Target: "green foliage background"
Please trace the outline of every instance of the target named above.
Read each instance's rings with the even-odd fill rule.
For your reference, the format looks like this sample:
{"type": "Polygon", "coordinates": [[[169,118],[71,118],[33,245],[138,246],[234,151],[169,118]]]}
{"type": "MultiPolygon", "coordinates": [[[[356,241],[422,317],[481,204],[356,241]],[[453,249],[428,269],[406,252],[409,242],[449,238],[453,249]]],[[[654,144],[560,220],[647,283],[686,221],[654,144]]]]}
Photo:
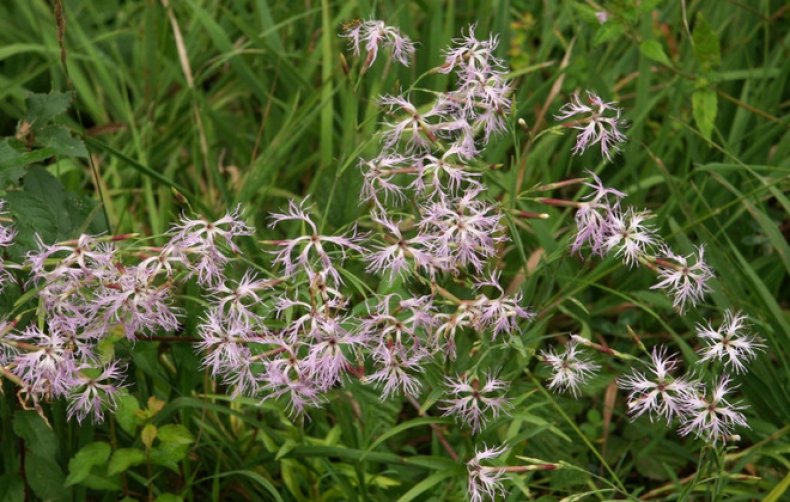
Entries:
{"type": "MultiPolygon", "coordinates": [[[[65,423],[63,402],[50,405],[51,429],[35,413],[20,410],[10,383],[0,404],[0,500],[54,499],[261,500],[459,500],[466,490],[466,468],[446,455],[432,427],[441,428],[464,460],[482,443],[510,443],[512,464],[522,455],[573,466],[551,474],[511,476],[511,499],[581,497],[706,498],[779,500],[788,489],[790,393],[789,361],[790,183],[790,9],[781,1],[478,1],[329,1],[206,0],[62,2],[63,45],[59,45],[57,2],[19,0],[0,3],[0,134],[0,190],[18,222],[20,238],[10,257],[20,258],[37,232],[50,241],[101,231],[160,236],[183,210],[217,216],[240,202],[265,239],[267,213],[311,192],[328,230],[341,227],[362,217],[356,159],[377,154],[378,94],[396,92],[442,61],[441,50],[470,23],[500,35],[500,55],[509,61],[516,89],[512,133],[491,143],[484,156],[495,167],[486,178],[492,194],[511,207],[536,212],[546,208],[518,199],[520,189],[573,177],[590,168],[630,195],[629,203],[651,208],[664,235],[683,253],[702,242],[717,276],[706,312],[713,316],[729,307],[746,311],[769,348],[739,381],[751,426],[718,465],[697,463],[702,445],[646,420],[629,421],[611,383],[625,369],[614,363],[578,401],[545,393],[533,353],[548,336],[573,330],[605,337],[610,344],[634,352],[625,327],[630,326],[649,344],[671,339],[693,363],[693,335],[701,314],[676,315],[666,297],[650,290],[650,272],[627,270],[613,260],[580,260],[567,254],[571,212],[552,210],[548,221],[509,222],[516,235],[505,266],[508,278],[522,274],[525,302],[552,313],[517,338],[502,373],[514,381],[514,413],[476,439],[430,412],[421,414],[399,400],[380,402],[374,389],[353,383],[307,420],[292,422],[276,404],[230,399],[204,374],[189,344],[160,342],[118,348],[131,360],[129,393],[117,415],[100,427],[65,423]],[[608,165],[594,152],[572,158],[570,134],[533,135],[554,123],[551,115],[576,89],[591,89],[620,102],[630,123],[626,150],[608,165]],[[380,61],[363,77],[344,73],[342,57],[355,64],[338,35],[343,22],[371,15],[398,26],[419,44],[415,64],[406,70],[380,61]],[[611,15],[603,25],[594,16],[602,7],[611,15]]],[[[270,259],[249,239],[244,255],[262,268],[270,259]]],[[[438,92],[448,85],[447,76],[429,75],[419,85],[438,92]]],[[[198,316],[186,312],[183,336],[191,336],[198,316]]],[[[0,310],[12,311],[15,291],[3,293],[0,310]]],[[[440,396],[429,392],[422,404],[425,410],[440,396]]]]}

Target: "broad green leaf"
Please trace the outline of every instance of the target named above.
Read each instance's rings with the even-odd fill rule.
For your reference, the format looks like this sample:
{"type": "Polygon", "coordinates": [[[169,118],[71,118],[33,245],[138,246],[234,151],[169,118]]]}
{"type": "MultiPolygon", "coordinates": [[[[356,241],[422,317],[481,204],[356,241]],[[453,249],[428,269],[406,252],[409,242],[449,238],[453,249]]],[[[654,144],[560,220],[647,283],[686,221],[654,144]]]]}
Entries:
{"type": "Polygon", "coordinates": [[[64,490],[65,476],[60,466],[53,458],[32,453],[25,456],[25,472],[27,484],[31,487],[36,496],[43,500],[64,500],[69,498],[70,489],[64,490]]]}
{"type": "Polygon", "coordinates": [[[70,486],[79,483],[87,478],[94,466],[106,464],[112,450],[108,442],[93,442],[82,448],[69,462],[69,474],[66,480],[66,486],[70,486]]]}
{"type": "Polygon", "coordinates": [[[189,448],[189,445],[194,442],[192,435],[186,427],[180,424],[167,424],[158,429],[157,437],[159,440],[159,444],[151,450],[150,455],[151,461],[157,465],[161,465],[175,471],[179,470],[178,469],[177,463],[184,459],[189,448]]]}
{"type": "Polygon", "coordinates": [[[113,475],[125,471],[130,467],[138,465],[145,461],[145,455],[143,451],[135,448],[120,448],[113,453],[107,468],[108,475],[113,475]]]}
{"type": "Polygon", "coordinates": [[[24,482],[22,480],[17,474],[5,474],[0,477],[0,502],[24,502],[25,498],[24,482]]]}
{"type": "Polygon", "coordinates": [[[183,424],[168,424],[159,428],[157,437],[161,442],[174,444],[175,445],[187,445],[193,443],[194,439],[190,431],[183,424]]]}
{"type": "Polygon", "coordinates": [[[639,47],[640,52],[646,57],[651,60],[671,67],[671,63],[663,48],[659,42],[655,40],[646,40],[641,43],[639,47]]]}
{"type": "Polygon", "coordinates": [[[127,394],[123,394],[117,399],[118,405],[115,414],[115,418],[121,429],[130,435],[135,435],[138,427],[141,423],[141,419],[137,416],[140,409],[139,403],[135,397],[127,394]]]}
{"type": "Polygon", "coordinates": [[[14,433],[25,441],[25,447],[31,452],[46,458],[54,458],[57,451],[57,440],[53,431],[38,414],[32,411],[19,411],[14,414],[13,423],[13,429],[14,433]]]}
{"type": "Polygon", "coordinates": [[[85,479],[80,482],[81,485],[93,490],[117,491],[122,489],[122,487],[118,480],[110,478],[104,475],[91,472],[85,479]]]}
{"type": "Polygon", "coordinates": [[[721,59],[719,38],[708,23],[700,11],[696,16],[696,21],[692,35],[694,46],[694,52],[703,70],[709,70],[719,65],[721,59]]]}
{"type": "Polygon", "coordinates": [[[694,92],[692,96],[692,108],[695,121],[700,131],[705,138],[710,141],[717,114],[717,95],[713,90],[707,89],[701,89],[694,92]]]}
{"type": "Polygon", "coordinates": [[[174,494],[170,493],[162,493],[156,497],[155,502],[182,502],[183,498],[174,494]]]}

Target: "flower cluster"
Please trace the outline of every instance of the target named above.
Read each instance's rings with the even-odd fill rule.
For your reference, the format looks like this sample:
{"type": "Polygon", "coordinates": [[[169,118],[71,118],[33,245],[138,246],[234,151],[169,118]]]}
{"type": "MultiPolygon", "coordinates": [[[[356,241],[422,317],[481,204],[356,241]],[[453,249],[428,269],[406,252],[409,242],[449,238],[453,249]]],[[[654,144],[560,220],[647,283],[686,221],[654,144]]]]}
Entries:
{"type": "MultiPolygon", "coordinates": [[[[68,400],[68,416],[81,421],[88,417],[101,422],[105,411],[115,409],[117,392],[123,387],[124,365],[110,358],[100,349],[102,340],[124,338],[134,341],[142,337],[160,332],[173,332],[179,327],[178,312],[172,305],[172,289],[176,280],[185,280],[194,275],[200,284],[214,284],[224,276],[223,268],[229,260],[229,251],[237,251],[232,238],[249,233],[249,228],[240,221],[237,213],[230,213],[216,222],[183,218],[180,224],[174,227],[167,245],[160,248],[122,246],[132,240],[130,235],[107,237],[82,235],[75,240],[49,244],[38,238],[38,248],[28,253],[25,265],[31,276],[27,286],[36,288],[44,326],[32,326],[16,331],[8,324],[3,324],[0,340],[4,364],[20,385],[19,396],[24,406],[39,410],[41,402],[63,397],[68,400]]],[[[10,230],[4,230],[10,239],[13,235],[10,230]]]]}
{"type": "Polygon", "coordinates": [[[627,196],[623,192],[604,186],[600,178],[593,173],[589,173],[593,180],[584,184],[593,190],[579,206],[575,216],[577,228],[571,248],[572,252],[579,253],[586,245],[594,255],[603,256],[610,254],[621,259],[629,268],[643,264],[657,271],[658,281],[652,288],[668,290],[673,296],[674,305],[682,314],[688,306],[696,306],[710,289],[709,282],[715,275],[704,260],[704,246],[700,245],[689,255],[677,255],[658,235],[655,228],[647,223],[652,216],[647,210],[623,209],[620,201],[627,196]]]}
{"type": "MultiPolygon", "coordinates": [[[[205,309],[196,328],[195,348],[205,369],[234,395],[280,401],[293,416],[325,403],[328,393],[354,380],[378,388],[383,400],[400,394],[416,405],[432,374],[443,371],[444,381],[428,401],[478,435],[510,407],[510,383],[501,379],[496,354],[537,315],[524,305],[520,279],[503,282],[501,268],[509,241],[503,208],[486,192],[487,166],[479,156],[495,135],[505,131],[513,104],[505,63],[495,56],[498,37],[477,38],[474,25],[444,53],[444,63],[432,72],[450,75],[450,89],[440,93],[385,95],[378,100],[386,116],[378,156],[359,161],[367,214],[346,228],[328,229],[309,200],[289,200],[286,207],[268,218],[275,238],[261,242],[270,258],[268,264],[240,258],[239,239],[257,232],[241,218],[239,207],[215,221],[184,216],[162,239],[162,247],[147,246],[129,236],[85,236],[50,244],[40,238],[19,269],[30,271],[30,280],[22,285],[39,296],[38,324],[25,312],[13,321],[0,319],[0,367],[18,385],[21,404],[40,411],[42,401],[66,398],[69,419],[98,421],[116,408],[126,366],[109,355],[102,341],[128,343],[181,329],[175,295],[187,283],[200,290],[205,309]],[[379,288],[351,273],[363,269],[379,288]]],[[[540,359],[551,370],[547,388],[577,397],[602,366],[589,354],[592,350],[634,365],[616,380],[632,419],[644,416],[715,444],[730,439],[736,427],[749,427],[729,373],[742,374],[765,346],[762,339],[750,332],[746,315],[727,310],[719,327],[709,323],[697,325],[698,364],[682,373],[680,357],[661,344],[644,351],[644,360],[574,334],[563,347],[540,350],[540,359]]],[[[571,252],[614,257],[630,268],[643,266],[654,271],[658,280],[651,288],[669,291],[680,314],[698,305],[709,291],[713,273],[700,246],[689,254],[676,254],[660,236],[648,210],[624,206],[625,193],[607,186],[592,172],[584,184],[591,192],[580,201],[558,201],[577,208],[571,252]]],[[[588,91],[585,103],[577,94],[555,116],[579,132],[574,150],[577,154],[596,144],[608,161],[625,140],[621,109],[588,91]]],[[[350,24],[343,33],[356,55],[365,50],[364,73],[385,49],[393,59],[407,66],[415,45],[396,28],[374,20],[350,24]]],[[[507,473],[557,469],[561,465],[487,466],[507,449],[483,445],[467,463],[469,499],[476,502],[506,493],[502,483],[507,473]]],[[[0,200],[0,290],[11,276],[2,257],[16,235],[0,200]]]]}
{"type": "MultiPolygon", "coordinates": [[[[455,73],[455,88],[437,97],[425,112],[403,96],[383,96],[380,102],[394,119],[386,125],[379,157],[360,161],[364,178],[362,198],[370,203],[369,232],[361,233],[354,226],[341,233],[324,232],[313,216],[314,207],[306,201],[290,201],[285,211],[271,215],[271,227],[297,236],[267,241],[281,276],[271,279],[258,279],[249,271],[238,284],[208,272],[201,275],[210,291],[208,312],[199,328],[204,365],[235,392],[265,399],[283,398],[295,414],[322,403],[325,393],[353,378],[380,387],[383,398],[400,393],[417,398],[423,387],[420,376],[435,358],[456,358],[456,338],[461,333],[490,333],[492,338],[519,330],[519,321],[532,319],[533,313],[520,305],[521,292],[506,293],[492,264],[506,240],[499,207],[487,201],[476,156],[492,134],[503,129],[510,108],[509,91],[502,62],[494,57],[497,39],[477,40],[471,27],[469,35],[456,42],[439,71],[455,73]],[[368,272],[389,280],[404,279],[402,292],[370,296],[364,307],[368,314],[361,316],[345,292],[344,263],[351,257],[362,259],[368,272]],[[445,279],[470,281],[476,292],[469,300],[456,297],[439,284],[445,279]]],[[[477,433],[482,429],[487,414],[495,416],[505,408],[507,385],[493,377],[483,384],[476,380],[466,382],[472,395],[465,397],[462,381],[449,388],[444,410],[460,416],[477,433]]],[[[380,43],[389,44],[395,58],[411,50],[398,31],[379,22],[365,22],[345,32],[356,50],[365,40],[370,65],[380,43]]]]}
{"type": "MultiPolygon", "coordinates": [[[[704,440],[714,443],[729,440],[735,426],[749,427],[742,413],[743,406],[732,402],[728,396],[736,386],[731,385],[731,376],[720,372],[716,366],[705,369],[704,364],[711,361],[723,361],[725,369],[733,368],[737,374],[745,370],[745,363],[751,361],[764,346],[760,338],[746,332],[746,316],[726,310],[723,321],[718,329],[713,329],[710,324],[698,326],[697,336],[702,345],[699,352],[702,357],[694,370],[682,375],[676,375],[680,360],[664,346],[654,346],[647,363],[637,359],[636,364],[644,366],[647,370],[634,369],[628,374],[617,379],[617,386],[627,392],[627,410],[633,419],[646,415],[652,420],[663,420],[668,426],[678,420],[678,432],[682,435],[693,433],[704,440]]],[[[572,395],[578,396],[579,388],[601,367],[579,354],[580,346],[596,350],[609,356],[632,362],[635,358],[589,341],[574,334],[562,354],[549,350],[543,352],[543,359],[552,368],[552,376],[548,385],[550,389],[570,391],[572,395]]]]}

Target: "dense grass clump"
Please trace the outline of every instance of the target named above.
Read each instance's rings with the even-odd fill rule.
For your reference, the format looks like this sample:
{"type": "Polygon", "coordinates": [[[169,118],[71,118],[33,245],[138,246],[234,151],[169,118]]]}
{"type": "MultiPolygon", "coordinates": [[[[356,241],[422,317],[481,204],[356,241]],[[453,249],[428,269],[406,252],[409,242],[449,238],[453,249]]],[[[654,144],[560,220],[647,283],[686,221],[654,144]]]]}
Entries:
{"type": "Polygon", "coordinates": [[[790,245],[789,9],[781,2],[580,1],[421,2],[123,1],[29,0],[0,4],[0,445],[0,492],[6,500],[486,500],[563,499],[780,500],[787,496],[790,399],[790,245]]]}

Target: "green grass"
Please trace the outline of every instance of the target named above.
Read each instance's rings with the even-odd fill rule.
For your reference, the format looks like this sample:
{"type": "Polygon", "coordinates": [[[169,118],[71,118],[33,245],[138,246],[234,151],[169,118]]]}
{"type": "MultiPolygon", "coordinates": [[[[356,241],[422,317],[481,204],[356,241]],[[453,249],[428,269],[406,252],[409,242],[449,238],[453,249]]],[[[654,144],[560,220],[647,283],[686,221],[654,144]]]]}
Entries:
{"type": "MultiPolygon", "coordinates": [[[[571,465],[556,472],[510,476],[511,500],[587,493],[590,500],[646,496],[663,499],[780,500],[787,495],[790,403],[790,245],[790,36],[787,7],[781,1],[650,2],[652,9],[636,9],[630,1],[607,2],[607,8],[623,15],[603,26],[589,16],[592,2],[472,1],[365,1],[169,0],[170,9],[155,1],[64,2],[66,71],[61,63],[55,17],[50,2],[17,0],[0,5],[0,134],[14,136],[29,93],[73,90],[76,102],[63,123],[84,138],[93,160],[53,158],[44,162],[69,191],[99,200],[112,232],[160,236],[185,210],[216,216],[240,203],[263,240],[276,235],[266,227],[268,212],[281,209],[288,199],[311,194],[329,232],[357,222],[368,212],[359,202],[358,158],[376,155],[381,115],[375,101],[380,94],[397,92],[443,61],[441,51],[472,22],[478,23],[478,33],[500,33],[500,55],[510,63],[515,86],[511,132],[492,140],[483,158],[497,167],[485,175],[490,191],[506,207],[542,212],[547,209],[520,196],[529,187],[578,176],[589,168],[629,194],[628,202],[655,211],[655,222],[669,242],[683,254],[701,242],[716,273],[714,290],[701,310],[678,316],[665,296],[649,289],[653,277],[648,270],[629,270],[610,260],[580,260],[567,252],[573,213],[549,208],[549,220],[511,221],[512,237],[504,277],[520,277],[526,303],[548,311],[504,352],[502,376],[514,381],[512,414],[475,439],[432,409],[423,418],[404,400],[379,401],[376,390],[353,382],[308,419],[291,421],[278,406],[243,399],[231,402],[202,372],[189,344],[140,343],[130,350],[132,391],[141,406],[153,394],[165,403],[152,422],[185,424],[193,437],[188,455],[171,470],[146,471],[145,463],[128,471],[120,491],[68,487],[73,499],[116,500],[123,491],[138,498],[172,492],[189,500],[458,500],[467,489],[464,462],[482,442],[511,444],[510,464],[520,455],[571,465]],[[647,420],[628,421],[621,394],[610,405],[613,376],[626,368],[615,362],[578,401],[546,392],[533,352],[559,334],[576,331],[635,354],[627,326],[647,342],[673,341],[692,362],[695,324],[728,308],[744,310],[769,347],[738,381],[752,428],[720,455],[647,420]],[[622,105],[630,123],[625,151],[606,164],[595,151],[574,158],[571,134],[536,133],[555,124],[551,116],[574,90],[592,89],[622,105]],[[379,60],[363,77],[338,33],[345,21],[373,16],[399,27],[419,44],[415,63],[408,69],[379,60]],[[695,91],[716,95],[716,115],[709,136],[695,119],[692,101],[695,91]],[[718,62],[692,34],[703,16],[721,47],[718,62]],[[639,49],[644,40],[660,43],[666,61],[639,49]],[[462,461],[451,460],[434,431],[442,430],[462,461]],[[341,56],[353,67],[346,75],[341,56]]],[[[30,481],[36,442],[54,441],[47,462],[33,465],[50,474],[55,496],[64,496],[56,477],[69,474],[69,460],[90,441],[108,441],[114,449],[141,445],[141,429],[114,418],[99,428],[65,423],[63,403],[49,406],[54,436],[43,429],[27,430],[11,384],[6,384],[0,415],[0,493],[28,493],[42,481],[30,481]]],[[[244,243],[245,256],[265,271],[270,259],[251,238],[244,243]]],[[[418,87],[439,92],[449,85],[448,77],[431,73],[420,80],[418,87]]],[[[421,403],[425,409],[440,396],[427,391],[421,403]]],[[[577,197],[577,187],[554,192],[554,196],[577,197]]],[[[197,318],[185,319],[185,335],[192,335],[197,318]]]]}

